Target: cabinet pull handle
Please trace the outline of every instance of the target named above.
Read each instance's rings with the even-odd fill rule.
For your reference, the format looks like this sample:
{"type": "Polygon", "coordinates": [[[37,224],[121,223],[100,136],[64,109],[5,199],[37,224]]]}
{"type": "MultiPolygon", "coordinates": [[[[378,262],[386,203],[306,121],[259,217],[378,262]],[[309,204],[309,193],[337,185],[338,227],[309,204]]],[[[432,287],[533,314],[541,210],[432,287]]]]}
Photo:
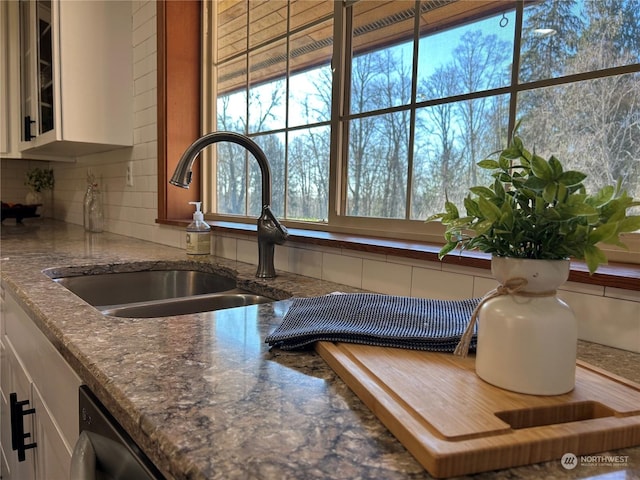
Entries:
{"type": "Polygon", "coordinates": [[[35,414],[35,408],[24,409],[23,407],[29,404],[29,400],[17,401],[17,393],[10,393],[10,406],[11,428],[12,449],[18,451],[18,459],[20,462],[25,461],[26,458],[25,453],[27,449],[31,449],[37,446],[36,442],[25,444],[25,439],[30,438],[32,433],[25,433],[24,428],[24,416],[26,415],[35,414]]]}
{"type": "Polygon", "coordinates": [[[24,117],[24,140],[27,141],[31,141],[34,137],[35,139],[35,135],[32,135],[31,130],[32,124],[36,124],[35,120],[31,120],[31,116],[28,115],[24,117]]]}

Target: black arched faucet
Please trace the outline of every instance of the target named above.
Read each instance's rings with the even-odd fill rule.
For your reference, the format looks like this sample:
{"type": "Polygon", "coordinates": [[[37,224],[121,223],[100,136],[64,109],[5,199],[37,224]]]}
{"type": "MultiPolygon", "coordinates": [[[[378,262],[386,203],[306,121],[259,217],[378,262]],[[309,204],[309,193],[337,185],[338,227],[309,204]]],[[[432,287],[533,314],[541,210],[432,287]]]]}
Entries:
{"type": "Polygon", "coordinates": [[[282,245],[288,237],[287,229],[277,220],[270,207],[271,199],[271,174],[269,164],[265,154],[261,148],[250,138],[234,132],[213,132],[200,137],[187,148],[178,163],[170,182],[173,185],[188,189],[192,178],[192,165],[201,151],[208,146],[220,142],[230,142],[240,145],[250,152],[257,160],[261,171],[262,181],[262,213],[257,220],[258,256],[258,265],[256,277],[263,278],[271,278],[276,276],[274,265],[274,253],[276,244],[282,245]]]}

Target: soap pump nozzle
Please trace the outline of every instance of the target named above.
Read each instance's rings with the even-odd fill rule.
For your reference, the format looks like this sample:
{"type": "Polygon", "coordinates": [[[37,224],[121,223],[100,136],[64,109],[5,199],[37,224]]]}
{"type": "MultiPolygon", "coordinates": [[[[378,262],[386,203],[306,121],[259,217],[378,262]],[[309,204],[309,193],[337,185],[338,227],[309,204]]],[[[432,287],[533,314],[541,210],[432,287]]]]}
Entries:
{"type": "Polygon", "coordinates": [[[204,216],[201,210],[201,203],[203,202],[197,202],[193,201],[188,203],[196,206],[196,210],[193,215],[193,220],[195,221],[204,222],[204,216]]]}

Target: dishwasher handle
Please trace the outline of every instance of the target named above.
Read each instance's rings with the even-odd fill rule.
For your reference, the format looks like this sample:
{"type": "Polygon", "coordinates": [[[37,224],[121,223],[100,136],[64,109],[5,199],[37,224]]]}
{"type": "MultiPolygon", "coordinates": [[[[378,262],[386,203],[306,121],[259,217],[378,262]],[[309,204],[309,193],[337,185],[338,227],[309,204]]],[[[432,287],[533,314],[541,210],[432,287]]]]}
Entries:
{"type": "Polygon", "coordinates": [[[72,453],[70,480],[96,480],[96,453],[88,433],[84,430],[80,435],[72,453]]]}
{"type": "Polygon", "coordinates": [[[154,476],[147,471],[136,458],[134,454],[122,444],[95,432],[85,430],[81,432],[72,454],[70,480],[97,480],[95,478],[115,480],[127,480],[131,479],[142,480],[152,480],[159,477],[154,476]]]}

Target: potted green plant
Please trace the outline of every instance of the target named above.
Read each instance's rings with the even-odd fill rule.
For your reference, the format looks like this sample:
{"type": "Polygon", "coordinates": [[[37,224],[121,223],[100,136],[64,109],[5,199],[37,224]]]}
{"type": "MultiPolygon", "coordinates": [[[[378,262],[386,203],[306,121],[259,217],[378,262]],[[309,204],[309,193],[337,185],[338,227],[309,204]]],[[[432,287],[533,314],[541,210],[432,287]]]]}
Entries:
{"type": "Polygon", "coordinates": [[[427,221],[440,220],[445,227],[445,244],[439,252],[440,259],[455,249],[475,249],[492,254],[492,273],[501,285],[485,297],[474,315],[458,353],[464,354],[477,316],[478,320],[477,336],[476,371],[480,377],[503,388],[532,394],[559,394],[571,390],[575,380],[575,357],[577,337],[577,325],[571,309],[555,295],[556,289],[568,279],[570,258],[585,260],[591,274],[608,260],[597,244],[603,243],[623,246],[620,234],[640,229],[640,216],[627,214],[627,210],[640,204],[628,195],[620,186],[606,186],[594,194],[588,194],[583,184],[586,175],[580,171],[566,170],[555,156],[546,159],[528,150],[517,133],[518,123],[508,147],[479,162],[478,167],[492,171],[493,184],[484,186],[473,186],[464,201],[465,215],[461,215],[457,206],[447,200],[443,212],[430,217],[427,221]]]}
{"type": "Polygon", "coordinates": [[[35,167],[30,169],[26,172],[24,184],[29,187],[29,191],[26,197],[26,203],[29,205],[37,205],[42,204],[42,191],[53,189],[55,183],[53,170],[43,168],[35,167]]]}
{"type": "Polygon", "coordinates": [[[43,168],[35,167],[28,170],[25,175],[25,185],[29,187],[29,189],[35,192],[41,192],[44,190],[49,190],[53,189],[55,183],[53,170],[43,168]]]}

